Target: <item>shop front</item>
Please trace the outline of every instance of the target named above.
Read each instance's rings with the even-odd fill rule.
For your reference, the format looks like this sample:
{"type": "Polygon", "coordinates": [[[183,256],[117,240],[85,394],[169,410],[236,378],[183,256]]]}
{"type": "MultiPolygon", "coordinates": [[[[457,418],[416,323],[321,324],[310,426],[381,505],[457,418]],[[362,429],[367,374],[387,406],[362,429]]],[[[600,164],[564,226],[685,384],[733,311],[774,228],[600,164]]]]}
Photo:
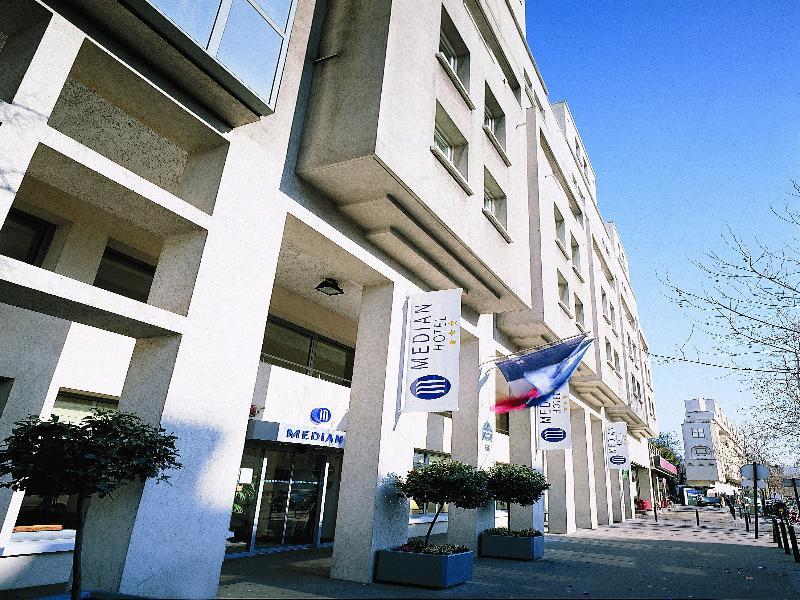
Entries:
{"type": "Polygon", "coordinates": [[[230,555],[252,554],[280,550],[322,546],[333,542],[343,454],[341,450],[294,444],[263,443],[256,440],[248,440],[243,455],[232,511],[230,530],[225,552],[230,555]]]}

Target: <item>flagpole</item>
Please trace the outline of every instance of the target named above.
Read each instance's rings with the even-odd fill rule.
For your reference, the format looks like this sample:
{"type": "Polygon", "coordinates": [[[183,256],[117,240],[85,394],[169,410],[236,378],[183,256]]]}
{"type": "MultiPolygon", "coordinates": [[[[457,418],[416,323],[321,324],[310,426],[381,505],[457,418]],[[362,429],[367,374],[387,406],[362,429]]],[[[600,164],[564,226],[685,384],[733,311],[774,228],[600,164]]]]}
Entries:
{"type": "Polygon", "coordinates": [[[524,349],[504,356],[498,357],[479,363],[479,367],[487,364],[500,362],[501,361],[511,359],[528,353],[534,351],[542,350],[574,339],[588,336],[588,334],[583,333],[577,335],[562,339],[540,346],[536,346],[524,349]]]}

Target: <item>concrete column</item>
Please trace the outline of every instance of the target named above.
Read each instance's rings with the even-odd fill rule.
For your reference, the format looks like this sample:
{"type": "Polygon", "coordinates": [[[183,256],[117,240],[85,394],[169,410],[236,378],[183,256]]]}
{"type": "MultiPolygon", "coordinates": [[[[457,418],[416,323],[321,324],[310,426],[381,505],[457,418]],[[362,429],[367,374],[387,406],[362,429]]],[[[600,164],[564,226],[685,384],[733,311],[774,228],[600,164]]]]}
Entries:
{"type": "Polygon", "coordinates": [[[592,447],[597,508],[597,517],[598,525],[607,525],[613,523],[611,480],[611,472],[607,467],[604,441],[603,422],[599,419],[591,419],[592,433],[592,447]]]}
{"type": "MultiPolygon", "coordinates": [[[[491,407],[495,400],[496,390],[496,379],[494,370],[480,364],[494,357],[493,330],[493,315],[481,315],[478,320],[478,338],[467,338],[462,329],[460,356],[459,410],[453,412],[453,424],[451,448],[452,458],[482,469],[491,469],[490,457],[495,420],[491,407]]],[[[478,538],[483,530],[494,526],[494,503],[490,502],[487,506],[477,509],[467,510],[451,506],[448,515],[448,543],[463,544],[477,550],[478,538]]]]}
{"type": "Polygon", "coordinates": [[[264,172],[251,168],[251,158],[259,149],[241,135],[231,147],[232,160],[226,165],[214,214],[224,226],[210,228],[195,281],[160,287],[164,295],[151,293],[150,302],[162,306],[179,306],[185,299],[184,291],[194,289],[181,335],[137,340],[120,400],[120,409],[131,411],[175,434],[183,469],[170,473],[170,484],[131,484],[103,501],[92,501],[87,521],[83,564],[86,588],[141,596],[207,598],[216,595],[235,489],[259,362],[259,357],[286,218],[285,210],[278,198],[262,199],[255,190],[270,188],[264,172]]]}
{"type": "Polygon", "coordinates": [[[610,469],[610,482],[613,522],[623,522],[626,520],[624,508],[622,485],[622,477],[621,470],[615,469],[610,469]]]}
{"type": "Polygon", "coordinates": [[[642,500],[648,500],[652,508],[657,498],[657,494],[655,493],[650,470],[648,469],[637,469],[637,473],[636,496],[642,500]]]}
{"type": "Polygon", "coordinates": [[[634,504],[635,490],[632,480],[632,473],[630,469],[626,473],[623,472],[622,480],[623,500],[623,507],[626,520],[635,518],[634,504]]]}
{"type": "MultiPolygon", "coordinates": [[[[54,377],[71,324],[70,322],[0,303],[0,349],[0,377],[4,378],[4,402],[0,409],[0,440],[10,435],[14,423],[31,415],[43,417],[49,415],[58,390],[54,377]]],[[[11,535],[25,493],[2,488],[0,492],[0,546],[4,545],[11,535]]]]}
{"type": "Polygon", "coordinates": [[[359,321],[348,417],[347,440],[343,461],[331,574],[333,578],[369,583],[373,576],[375,551],[405,543],[408,531],[408,503],[397,498],[393,491],[391,474],[403,475],[412,468],[413,442],[407,430],[411,417],[399,415],[402,365],[402,342],[404,333],[406,296],[405,290],[396,284],[364,289],[359,321]]]}
{"type": "Polygon", "coordinates": [[[590,412],[574,404],[571,407],[570,416],[572,435],[575,502],[575,518],[577,527],[593,529],[598,525],[593,454],[593,442],[590,412]]]}
{"type": "Polygon", "coordinates": [[[550,450],[546,452],[547,478],[551,485],[548,491],[548,529],[550,533],[571,533],[576,531],[575,492],[574,486],[573,449],[565,450],[550,450]]]}
{"type": "Polygon", "coordinates": [[[43,34],[11,103],[0,103],[0,193],[0,225],[4,222],[8,211],[11,206],[58,97],[84,39],[83,33],[57,14],[52,17],[43,34]]]}
{"type": "MultiPolygon", "coordinates": [[[[531,467],[543,473],[544,451],[536,451],[534,411],[530,410],[511,411],[509,421],[510,462],[531,467]]],[[[529,508],[513,504],[510,508],[509,528],[514,529],[533,528],[544,531],[544,497],[538,502],[529,508]]]]}

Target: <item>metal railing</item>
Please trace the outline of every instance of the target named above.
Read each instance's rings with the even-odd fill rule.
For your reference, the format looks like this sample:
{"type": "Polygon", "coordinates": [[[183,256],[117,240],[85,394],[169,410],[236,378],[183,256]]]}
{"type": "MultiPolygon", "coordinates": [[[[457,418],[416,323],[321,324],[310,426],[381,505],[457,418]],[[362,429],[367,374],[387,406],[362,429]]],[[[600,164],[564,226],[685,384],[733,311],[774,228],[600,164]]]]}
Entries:
{"type": "Polygon", "coordinates": [[[297,363],[274,355],[266,353],[260,353],[260,361],[262,362],[281,367],[313,377],[341,385],[347,387],[351,387],[351,379],[346,378],[328,373],[308,366],[309,365],[297,363]]]}

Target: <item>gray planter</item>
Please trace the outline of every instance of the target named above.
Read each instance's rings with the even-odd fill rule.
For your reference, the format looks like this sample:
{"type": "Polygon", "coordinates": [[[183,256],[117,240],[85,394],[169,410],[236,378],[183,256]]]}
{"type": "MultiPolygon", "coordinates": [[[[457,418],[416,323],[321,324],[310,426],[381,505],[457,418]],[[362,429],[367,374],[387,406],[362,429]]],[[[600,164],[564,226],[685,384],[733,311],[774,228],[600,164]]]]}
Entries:
{"type": "Polygon", "coordinates": [[[473,570],[474,552],[469,552],[447,555],[438,555],[396,551],[390,550],[381,550],[377,552],[375,574],[375,581],[438,588],[447,588],[471,579],[473,570]]]}
{"type": "Polygon", "coordinates": [[[500,536],[482,534],[480,540],[480,556],[530,561],[542,558],[544,554],[544,536],[528,537],[500,536]]]}

